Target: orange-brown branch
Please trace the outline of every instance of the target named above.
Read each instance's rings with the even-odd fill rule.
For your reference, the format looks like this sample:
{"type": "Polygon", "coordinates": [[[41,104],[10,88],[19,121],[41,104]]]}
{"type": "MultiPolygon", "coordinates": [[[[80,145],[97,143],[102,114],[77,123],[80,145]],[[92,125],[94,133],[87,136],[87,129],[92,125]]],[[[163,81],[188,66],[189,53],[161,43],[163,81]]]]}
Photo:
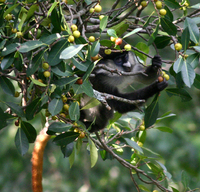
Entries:
{"type": "Polygon", "coordinates": [[[42,192],[43,190],[42,185],[42,181],[43,163],[43,156],[45,147],[47,143],[51,136],[47,135],[46,132],[47,129],[45,127],[39,134],[36,139],[35,145],[34,148],[32,155],[32,160],[31,158],[32,164],[32,186],[33,192],[42,192]]]}

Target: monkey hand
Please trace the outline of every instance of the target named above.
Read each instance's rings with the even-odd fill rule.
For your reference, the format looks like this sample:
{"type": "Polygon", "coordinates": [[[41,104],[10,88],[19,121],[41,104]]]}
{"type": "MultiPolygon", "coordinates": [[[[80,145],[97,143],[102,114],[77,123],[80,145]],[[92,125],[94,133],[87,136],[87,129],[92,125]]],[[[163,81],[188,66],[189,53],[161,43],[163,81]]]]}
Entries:
{"type": "Polygon", "coordinates": [[[168,85],[168,83],[166,79],[164,77],[162,82],[161,80],[161,82],[157,80],[157,89],[160,91],[164,90],[168,85]]]}
{"type": "Polygon", "coordinates": [[[155,55],[153,59],[152,60],[152,67],[154,71],[158,71],[159,67],[160,69],[162,65],[162,61],[160,55],[155,55]]]}

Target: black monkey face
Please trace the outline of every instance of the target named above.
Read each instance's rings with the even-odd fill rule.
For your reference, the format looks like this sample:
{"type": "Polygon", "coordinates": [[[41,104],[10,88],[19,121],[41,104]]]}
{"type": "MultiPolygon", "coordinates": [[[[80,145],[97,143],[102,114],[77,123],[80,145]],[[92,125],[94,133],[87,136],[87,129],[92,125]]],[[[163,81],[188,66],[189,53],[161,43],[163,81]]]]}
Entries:
{"type": "Polygon", "coordinates": [[[125,53],[122,53],[114,58],[114,63],[119,67],[123,68],[123,71],[128,72],[130,72],[132,70],[132,66],[130,62],[129,61],[129,56],[127,52],[123,52],[125,53]]]}

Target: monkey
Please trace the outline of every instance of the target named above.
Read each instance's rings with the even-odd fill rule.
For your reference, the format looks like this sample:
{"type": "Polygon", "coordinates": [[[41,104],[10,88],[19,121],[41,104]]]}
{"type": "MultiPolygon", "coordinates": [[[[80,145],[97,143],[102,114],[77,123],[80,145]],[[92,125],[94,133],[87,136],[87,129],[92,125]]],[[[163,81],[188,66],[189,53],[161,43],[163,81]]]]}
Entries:
{"type": "MultiPolygon", "coordinates": [[[[112,69],[124,72],[128,72],[135,73],[134,75],[120,75],[101,68],[96,67],[92,72],[93,76],[89,79],[94,89],[102,93],[112,94],[111,95],[130,100],[145,100],[145,102],[151,97],[157,93],[165,89],[169,85],[165,79],[161,82],[158,81],[157,78],[161,69],[162,65],[161,57],[159,55],[155,55],[152,60],[152,64],[146,67],[136,60],[136,56],[130,51],[117,51],[113,52],[109,55],[104,54],[104,49],[100,49],[99,53],[103,58],[96,64],[98,65],[103,64],[112,69]],[[150,84],[145,87],[131,92],[125,92],[124,89],[126,87],[130,84],[133,84],[137,82],[145,84],[150,84]]],[[[80,119],[85,124],[86,128],[89,128],[89,131],[92,132],[98,131],[105,128],[108,122],[113,116],[115,110],[122,114],[134,110],[138,107],[136,104],[131,104],[126,102],[120,101],[113,99],[107,99],[107,103],[111,108],[110,110],[103,104],[94,107],[86,110],[81,110],[81,114],[80,119]]],[[[88,96],[83,95],[81,102],[81,106],[84,106],[89,100],[88,96]]],[[[142,102],[137,105],[142,105],[142,102]]]]}

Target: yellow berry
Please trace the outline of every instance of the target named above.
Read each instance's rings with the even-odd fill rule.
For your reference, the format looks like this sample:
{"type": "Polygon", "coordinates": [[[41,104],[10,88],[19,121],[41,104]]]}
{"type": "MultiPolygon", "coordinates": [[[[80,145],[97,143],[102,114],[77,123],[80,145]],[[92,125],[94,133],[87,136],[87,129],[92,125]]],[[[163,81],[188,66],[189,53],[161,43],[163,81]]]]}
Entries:
{"type": "Polygon", "coordinates": [[[45,61],[42,65],[42,68],[46,70],[49,69],[49,64],[46,62],[45,61]]]}
{"type": "Polygon", "coordinates": [[[160,9],[160,15],[164,16],[165,14],[166,16],[167,11],[164,9],[160,9]]]}
{"type": "Polygon", "coordinates": [[[142,1],[141,4],[142,7],[146,7],[147,5],[147,1],[142,1]]]}
{"type": "Polygon", "coordinates": [[[61,1],[67,4],[69,2],[67,0],[63,0],[61,1]]]}
{"type": "Polygon", "coordinates": [[[94,42],[95,41],[95,37],[93,36],[91,36],[87,39],[91,42],[94,42]]]}
{"type": "Polygon", "coordinates": [[[96,10],[94,8],[90,8],[89,12],[92,13],[96,10]]]}
{"type": "Polygon", "coordinates": [[[11,32],[12,30],[12,33],[17,33],[17,29],[16,28],[12,28],[11,32]]]}
{"type": "Polygon", "coordinates": [[[12,20],[12,15],[11,14],[7,14],[5,17],[5,18],[7,21],[12,20]]]}
{"type": "Polygon", "coordinates": [[[138,144],[138,146],[142,147],[143,145],[143,143],[141,142],[136,143],[138,144]]]}
{"type": "Polygon", "coordinates": [[[47,78],[50,77],[51,73],[48,71],[44,71],[43,75],[45,75],[43,76],[47,78]]]}
{"type": "Polygon", "coordinates": [[[69,105],[68,104],[64,104],[63,109],[64,111],[68,111],[69,109],[69,105]]]}
{"type": "Polygon", "coordinates": [[[16,33],[18,38],[19,38],[23,37],[23,33],[22,32],[18,32],[16,33]]]}
{"type": "Polygon", "coordinates": [[[178,43],[175,44],[175,48],[178,52],[179,51],[182,49],[182,44],[178,43]]]}
{"type": "Polygon", "coordinates": [[[156,7],[157,9],[161,9],[162,7],[162,2],[161,1],[157,1],[156,3],[156,7]]]}
{"type": "Polygon", "coordinates": [[[116,38],[111,36],[110,39],[112,42],[115,42],[116,38]]]}
{"type": "Polygon", "coordinates": [[[126,51],[130,51],[131,49],[131,45],[130,44],[126,44],[124,47],[124,48],[126,51]]]}
{"type": "Polygon", "coordinates": [[[101,5],[97,4],[94,8],[95,12],[99,13],[100,11],[101,13],[102,9],[101,5]]]}
{"type": "Polygon", "coordinates": [[[84,132],[80,132],[79,138],[84,138],[85,137],[85,133],[84,132]]]}
{"type": "Polygon", "coordinates": [[[62,97],[62,99],[63,103],[67,102],[67,98],[64,94],[62,97]]]}
{"type": "Polygon", "coordinates": [[[105,49],[104,53],[108,55],[111,54],[112,50],[111,52],[111,49],[105,49]]]}
{"type": "Polygon", "coordinates": [[[64,118],[66,118],[66,114],[64,113],[60,113],[59,115],[64,118]]]}
{"type": "Polygon", "coordinates": [[[43,83],[43,80],[42,79],[38,79],[39,82],[43,83]]]}
{"type": "Polygon", "coordinates": [[[73,35],[75,38],[79,38],[80,36],[80,32],[77,30],[76,29],[73,33],[73,35]]]}
{"type": "Polygon", "coordinates": [[[139,128],[140,131],[144,131],[145,130],[145,126],[143,125],[142,124],[139,128]]]}
{"type": "Polygon", "coordinates": [[[20,93],[17,91],[16,90],[14,97],[19,97],[20,93]]]}
{"type": "Polygon", "coordinates": [[[73,43],[75,39],[73,35],[70,35],[68,38],[68,42],[73,43]]]}
{"type": "Polygon", "coordinates": [[[102,20],[104,17],[104,15],[100,15],[99,18],[99,20],[102,20]]]}
{"type": "Polygon", "coordinates": [[[163,77],[168,81],[170,78],[168,74],[164,74],[164,76],[163,77]]]}
{"type": "Polygon", "coordinates": [[[75,31],[79,28],[74,24],[72,24],[71,27],[72,31],[75,31]]]}

